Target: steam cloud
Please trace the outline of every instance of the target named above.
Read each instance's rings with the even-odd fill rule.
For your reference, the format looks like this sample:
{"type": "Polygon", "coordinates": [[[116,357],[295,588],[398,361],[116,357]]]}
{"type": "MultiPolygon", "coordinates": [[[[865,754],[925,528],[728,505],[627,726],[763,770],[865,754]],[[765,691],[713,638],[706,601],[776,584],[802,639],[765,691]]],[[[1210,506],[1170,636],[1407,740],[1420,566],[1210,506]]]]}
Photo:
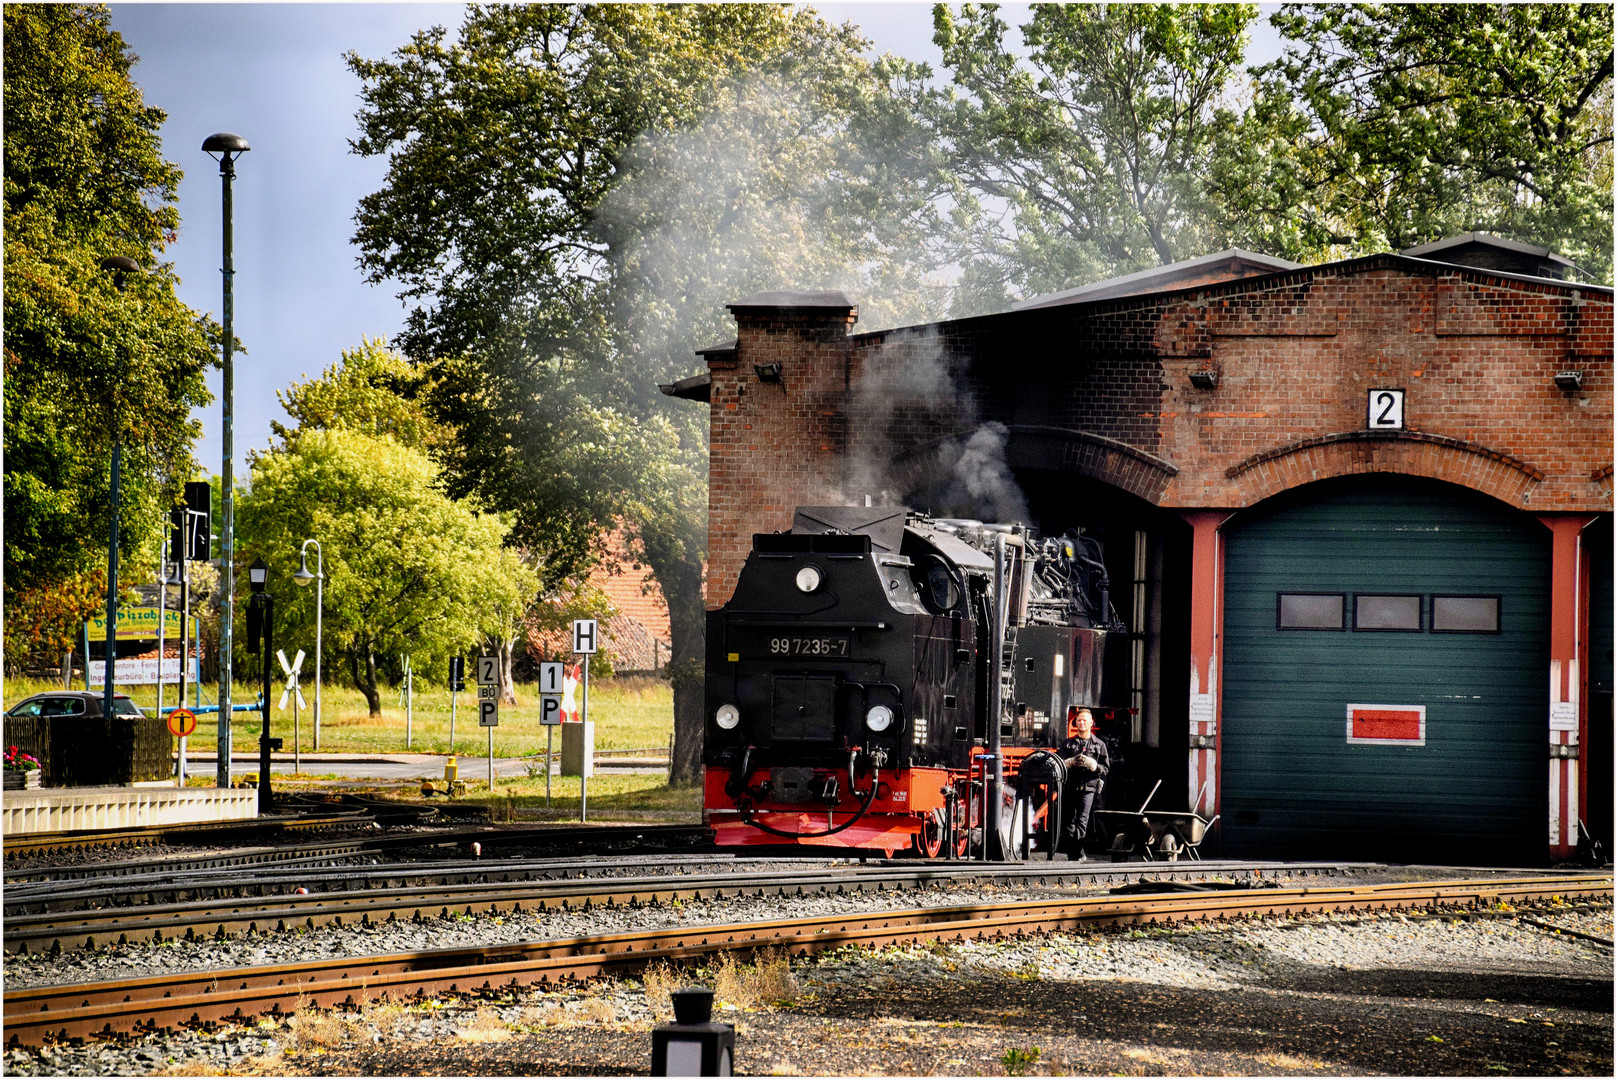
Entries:
{"type": "Polygon", "coordinates": [[[888,348],[872,351],[853,390],[849,421],[861,429],[846,474],[844,501],[857,504],[868,496],[874,504],[901,505],[914,496],[894,474],[894,459],[912,448],[894,434],[895,426],[913,432],[919,427],[961,434],[938,448],[936,467],[948,477],[922,496],[927,505],[914,507],[940,516],[973,518],[999,522],[1030,522],[1029,506],[1004,457],[1010,431],[996,420],[980,425],[974,397],[962,387],[948,363],[941,340],[931,326],[913,333],[895,337],[888,348]],[[922,419],[919,424],[897,424],[909,415],[922,419]]]}
{"type": "MultiPolygon", "coordinates": [[[[810,85],[763,75],[729,89],[729,100],[692,129],[643,135],[625,155],[622,181],[601,205],[597,225],[618,255],[618,317],[640,359],[642,386],[688,374],[692,351],[723,339],[730,327],[724,304],[761,289],[839,289],[858,299],[866,324],[891,326],[920,323],[946,308],[951,288],[938,273],[937,238],[891,178],[904,173],[906,149],[855,137],[838,116],[828,115],[810,85]]],[[[937,463],[951,478],[927,498],[932,513],[1002,520],[1027,520],[1027,503],[1003,458],[1007,433],[1002,424],[979,425],[973,400],[962,391],[935,332],[923,330],[894,337],[898,348],[873,352],[853,389],[849,423],[861,428],[839,486],[812,497],[898,505],[914,494],[892,478],[894,455],[909,449],[916,429],[960,433],[961,441],[943,446],[937,463]],[[901,442],[892,438],[896,427],[910,432],[901,442]]]]}

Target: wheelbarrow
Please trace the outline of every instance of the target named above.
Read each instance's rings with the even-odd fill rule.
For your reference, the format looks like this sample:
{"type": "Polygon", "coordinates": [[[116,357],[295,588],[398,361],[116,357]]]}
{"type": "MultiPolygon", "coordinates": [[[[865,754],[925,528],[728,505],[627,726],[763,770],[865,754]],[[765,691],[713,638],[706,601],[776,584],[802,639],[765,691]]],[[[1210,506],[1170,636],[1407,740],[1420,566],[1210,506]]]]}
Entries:
{"type": "Polygon", "coordinates": [[[1110,837],[1109,853],[1114,861],[1126,861],[1137,853],[1146,861],[1164,860],[1175,861],[1182,855],[1194,860],[1200,860],[1198,849],[1208,830],[1218,818],[1204,819],[1193,811],[1148,811],[1149,803],[1161,785],[1160,779],[1137,812],[1119,811],[1095,811],[1096,824],[1110,837]]]}

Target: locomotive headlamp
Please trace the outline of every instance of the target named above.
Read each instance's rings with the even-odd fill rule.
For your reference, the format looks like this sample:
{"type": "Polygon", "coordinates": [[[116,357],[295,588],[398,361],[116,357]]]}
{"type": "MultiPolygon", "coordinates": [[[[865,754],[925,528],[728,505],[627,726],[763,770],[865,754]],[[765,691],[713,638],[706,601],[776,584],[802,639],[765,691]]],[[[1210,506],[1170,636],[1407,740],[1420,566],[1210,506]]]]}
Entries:
{"type": "Polygon", "coordinates": [[[865,719],[867,727],[873,732],[878,733],[884,732],[891,726],[893,719],[893,711],[885,705],[875,705],[868,710],[865,719]]]}
{"type": "Polygon", "coordinates": [[[715,714],[715,720],[719,727],[725,730],[732,730],[736,728],[739,722],[740,716],[738,708],[733,704],[727,703],[720,706],[715,714]]]}
{"type": "Polygon", "coordinates": [[[816,567],[806,566],[798,571],[795,581],[798,588],[805,593],[813,593],[822,583],[822,574],[816,567]]]}

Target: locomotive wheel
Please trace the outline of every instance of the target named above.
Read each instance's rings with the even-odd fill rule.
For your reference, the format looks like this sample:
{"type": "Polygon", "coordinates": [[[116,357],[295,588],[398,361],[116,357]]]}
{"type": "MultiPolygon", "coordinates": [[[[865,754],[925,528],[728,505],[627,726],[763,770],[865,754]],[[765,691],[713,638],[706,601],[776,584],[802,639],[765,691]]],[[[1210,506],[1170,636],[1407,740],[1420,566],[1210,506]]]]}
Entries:
{"type": "Polygon", "coordinates": [[[962,790],[959,798],[954,801],[954,859],[966,859],[970,856],[972,837],[972,828],[977,824],[976,820],[978,816],[966,791],[962,790]]]}
{"type": "Polygon", "coordinates": [[[944,836],[944,829],[940,812],[934,811],[923,819],[918,830],[912,837],[911,845],[913,853],[923,858],[937,858],[942,851],[944,836]]]}

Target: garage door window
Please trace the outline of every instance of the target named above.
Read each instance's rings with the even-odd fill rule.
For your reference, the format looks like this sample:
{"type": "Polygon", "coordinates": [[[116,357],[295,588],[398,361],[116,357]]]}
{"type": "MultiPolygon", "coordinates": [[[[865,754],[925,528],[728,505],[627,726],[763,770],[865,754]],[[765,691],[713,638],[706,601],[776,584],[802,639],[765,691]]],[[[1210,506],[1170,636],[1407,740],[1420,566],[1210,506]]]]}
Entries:
{"type": "Polygon", "coordinates": [[[1421,619],[1422,599],[1421,595],[1369,595],[1361,594],[1355,596],[1355,608],[1354,627],[1355,631],[1418,632],[1422,629],[1421,619]]]}
{"type": "Polygon", "coordinates": [[[1279,593],[1277,603],[1277,627],[1282,630],[1345,630],[1345,594],[1279,593]]]}
{"type": "Polygon", "coordinates": [[[1449,633],[1475,633],[1496,634],[1500,632],[1499,608],[1499,598],[1494,596],[1432,596],[1432,628],[1434,632],[1449,633]]]}

